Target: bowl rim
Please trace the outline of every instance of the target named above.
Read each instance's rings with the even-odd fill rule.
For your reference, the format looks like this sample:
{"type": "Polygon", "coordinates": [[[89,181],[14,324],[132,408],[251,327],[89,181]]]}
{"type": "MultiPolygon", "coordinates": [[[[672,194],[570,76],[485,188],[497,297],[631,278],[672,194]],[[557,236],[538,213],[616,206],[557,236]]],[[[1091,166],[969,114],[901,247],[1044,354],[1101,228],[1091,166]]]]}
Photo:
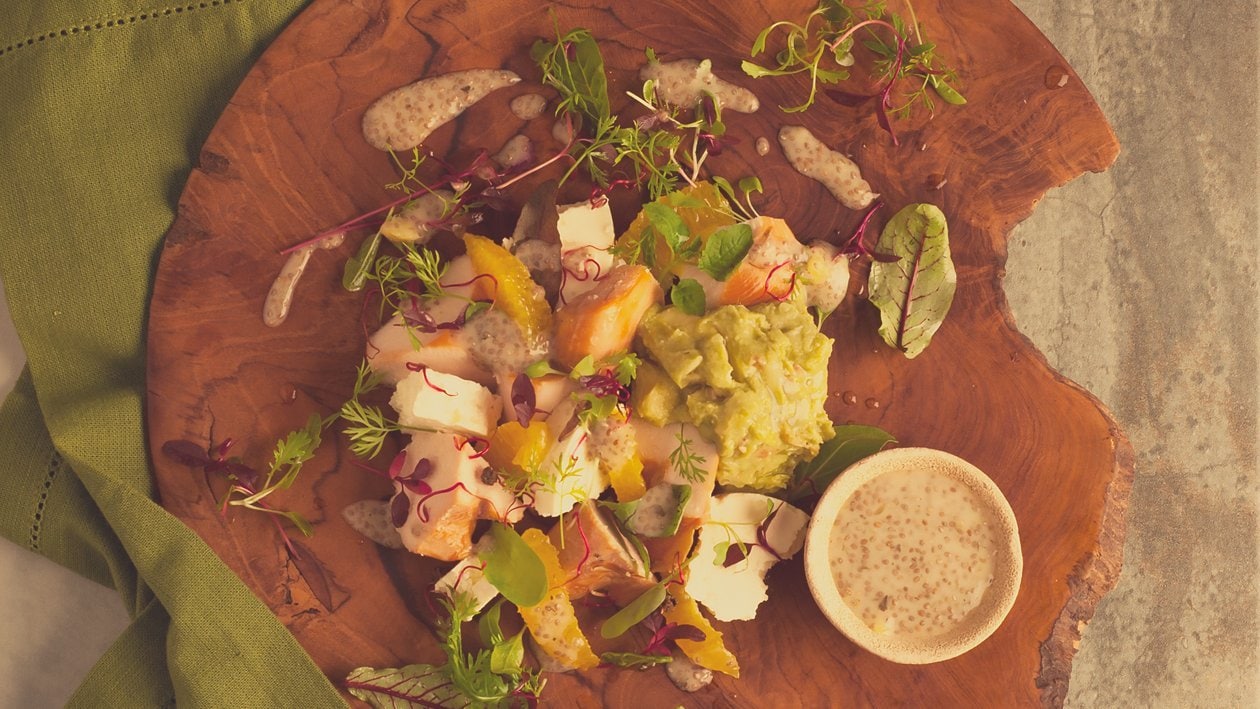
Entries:
{"type": "Polygon", "coordinates": [[[902,664],[928,664],[954,658],[979,645],[1001,625],[1015,602],[1021,587],[1023,559],[1017,521],[1007,499],[991,478],[973,464],[948,452],[927,448],[905,447],[884,450],[855,463],[834,480],[823,493],[812,516],[806,536],[804,565],[807,584],[821,611],[838,630],[859,646],[881,657],[902,664]],[[955,630],[930,639],[910,639],[878,634],[865,624],[844,601],[830,567],[830,537],[840,511],[855,491],[867,483],[887,473],[926,465],[969,486],[993,514],[999,528],[999,544],[993,580],[980,603],[955,630]]]}

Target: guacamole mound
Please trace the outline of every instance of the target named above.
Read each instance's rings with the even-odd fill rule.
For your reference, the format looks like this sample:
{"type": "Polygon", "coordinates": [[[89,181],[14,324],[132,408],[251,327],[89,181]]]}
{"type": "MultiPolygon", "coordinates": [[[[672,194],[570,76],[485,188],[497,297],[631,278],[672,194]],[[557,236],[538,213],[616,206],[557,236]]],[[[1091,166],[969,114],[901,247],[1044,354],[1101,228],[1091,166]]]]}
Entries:
{"type": "MultiPolygon", "coordinates": [[[[681,421],[691,423],[718,446],[721,455],[716,482],[725,486],[767,492],[785,488],[797,463],[816,455],[821,444],[834,435],[833,425],[824,410],[827,394],[827,366],[832,350],[832,340],[821,334],[803,302],[792,301],[751,306],[724,306],[700,318],[670,306],[645,318],[638,332],[646,355],[662,370],[646,377],[652,383],[636,396],[646,404],[635,413],[658,426],[681,421]]],[[[641,377],[636,386],[650,383],[641,377]]]]}

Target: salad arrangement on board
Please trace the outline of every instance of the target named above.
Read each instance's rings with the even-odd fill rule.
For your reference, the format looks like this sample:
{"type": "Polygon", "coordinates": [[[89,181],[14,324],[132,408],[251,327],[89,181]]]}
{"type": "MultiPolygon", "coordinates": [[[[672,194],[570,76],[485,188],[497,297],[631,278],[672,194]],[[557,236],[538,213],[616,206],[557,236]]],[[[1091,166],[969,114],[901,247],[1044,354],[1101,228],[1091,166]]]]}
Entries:
{"type": "MultiPolygon", "coordinates": [[[[268,513],[287,544],[286,522],[307,535],[313,530],[300,515],[274,507],[271,496],[291,486],[330,430],[339,430],[360,464],[393,482],[391,498],[353,504],[343,515],[357,531],[383,545],[454,564],[432,587],[440,609],[446,664],[355,670],[343,684],[353,695],[381,707],[532,704],[542,692],[547,672],[664,665],[678,687],[695,692],[717,672],[739,677],[739,657],[714,623],[752,620],[769,593],[765,576],[775,564],[800,552],[809,518],[807,503],[849,464],[890,444],[893,436],[870,426],[835,426],[824,410],[832,342],[820,329],[827,315],[847,303],[851,268],[870,262],[869,299],[880,310],[882,338],[911,358],[923,351],[948,311],[955,289],[945,215],[931,204],[903,205],[876,236],[866,233],[882,203],[853,162],[798,126],[786,126],[777,138],[790,163],[850,208],[867,210],[859,227],[844,244],[799,238],[785,221],[755,209],[761,182],[710,174],[704,164],[736,133],[739,113],[759,110],[755,94],[722,80],[706,59],[661,60],[649,48],[630,110],[613,113],[599,43],[587,30],[574,29],[530,47],[543,91],[513,100],[514,113],[534,117],[547,102],[554,107],[556,150],[547,156],[520,135],[492,157],[489,147],[463,168],[444,164],[422,146],[427,135],[493,91],[521,81],[514,73],[496,69],[456,71],[389,92],[366,111],[363,136],[397,165],[399,199],[295,245],[268,301],[267,324],[280,325],[312,251],[360,238],[341,285],[364,298],[365,355],[345,405],[281,440],[265,473],[229,455],[231,443],[166,442],[165,454],[229,481],[220,503],[268,513]],[[511,236],[497,240],[478,234],[484,212],[522,202],[511,236]],[[616,189],[640,191],[646,199],[619,234],[607,194],[616,189]],[[578,181],[592,185],[588,199],[562,203],[557,194],[578,181]],[[544,180],[525,196],[512,188],[544,180]]],[[[754,40],[754,59],[782,30],[787,40],[770,69],[745,61],[744,72],[757,78],[804,72],[811,80],[805,110],[822,87],[843,101],[869,101],[894,142],[893,121],[917,105],[965,102],[918,27],[873,2],[857,7],[826,0],[801,24],[777,22],[754,40]],[[880,82],[874,95],[838,89],[863,62],[880,82]]]]}

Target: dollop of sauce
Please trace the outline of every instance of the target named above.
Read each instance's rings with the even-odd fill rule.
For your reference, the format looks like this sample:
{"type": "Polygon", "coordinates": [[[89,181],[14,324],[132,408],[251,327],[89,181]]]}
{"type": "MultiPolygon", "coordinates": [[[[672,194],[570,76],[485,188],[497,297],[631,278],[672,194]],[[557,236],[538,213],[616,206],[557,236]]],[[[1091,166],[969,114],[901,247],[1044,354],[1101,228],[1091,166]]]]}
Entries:
{"type": "Polygon", "coordinates": [[[670,105],[686,108],[695,106],[707,93],[712,94],[722,107],[741,113],[753,113],[759,109],[759,100],[751,91],[723,80],[712,73],[711,60],[683,59],[669,62],[650,62],[640,70],[640,80],[653,80],[656,84],[657,96],[670,105]]]}
{"type": "Polygon", "coordinates": [[[364,114],[362,125],[364,136],[368,143],[381,150],[409,150],[419,145],[435,130],[493,91],[520,82],[520,77],[512,71],[495,69],[475,69],[453,72],[435,77],[424,79],[388,92],[373,103],[364,114]]]}
{"type": "Polygon", "coordinates": [[[263,323],[270,327],[277,327],[285,321],[289,312],[297,285],[307,266],[315,249],[327,250],[339,247],[344,242],[344,234],[338,233],[289,254],[280,272],[272,284],[264,303],[263,312],[263,323]]]}
{"type": "Polygon", "coordinates": [[[532,143],[529,137],[518,133],[508,140],[493,158],[499,165],[505,168],[521,165],[529,161],[532,156],[532,143]]]}
{"type": "Polygon", "coordinates": [[[380,229],[381,233],[391,240],[419,244],[426,243],[437,230],[438,226],[446,215],[447,205],[454,196],[452,192],[440,189],[428,192],[411,201],[398,213],[388,217],[380,229]]]}
{"type": "Polygon", "coordinates": [[[842,507],[830,536],[831,569],[846,605],[876,633],[911,639],[931,639],[955,629],[980,604],[995,575],[999,526],[978,494],[969,485],[940,471],[929,469],[890,471],[862,485],[842,507]]]}
{"type": "Polygon", "coordinates": [[[862,209],[870,205],[879,194],[872,192],[868,182],[862,178],[858,166],[846,156],[830,149],[805,128],[800,126],[785,126],[780,130],[778,138],[785,155],[792,167],[800,173],[821,183],[843,204],[850,209],[862,209]]]}
{"type": "Polygon", "coordinates": [[[509,108],[518,119],[525,120],[532,120],[541,115],[546,105],[546,100],[544,96],[536,93],[528,93],[515,97],[509,104],[509,108]]]}
{"type": "Polygon", "coordinates": [[[545,342],[527,342],[518,325],[500,309],[492,308],[472,318],[457,332],[456,337],[463,342],[475,361],[488,371],[495,372],[505,371],[520,372],[531,364],[549,356],[549,348],[545,342]]]}

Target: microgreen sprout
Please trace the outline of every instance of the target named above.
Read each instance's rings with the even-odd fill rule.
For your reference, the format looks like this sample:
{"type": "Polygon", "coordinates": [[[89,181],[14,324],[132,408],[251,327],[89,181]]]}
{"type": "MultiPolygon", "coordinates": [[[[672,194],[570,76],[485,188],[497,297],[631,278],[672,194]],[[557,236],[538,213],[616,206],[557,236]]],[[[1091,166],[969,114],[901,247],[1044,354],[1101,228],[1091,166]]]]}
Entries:
{"type": "Polygon", "coordinates": [[[842,103],[854,104],[877,98],[875,111],[880,126],[890,134],[895,145],[899,143],[889,117],[904,118],[919,104],[932,114],[936,107],[932,94],[951,104],[962,105],[966,100],[952,84],[957,80],[956,73],[942,64],[936,54],[936,44],[924,40],[911,3],[906,1],[911,17],[909,24],[888,10],[883,0],[871,0],[854,7],[841,0],[822,0],[801,25],[790,21],[775,22],[763,30],[754,41],[750,55],[755,58],[764,51],[771,35],[782,30],[786,37],[784,47],[776,56],[774,66],[763,66],[751,61],[742,62],[743,71],[754,78],[806,74],[811,82],[808,94],[800,104],[780,108],[786,112],[804,111],[814,104],[821,85],[834,85],[852,78],[850,68],[856,63],[855,44],[860,38],[863,47],[875,57],[872,67],[874,75],[883,85],[875,94],[867,95],[832,89],[826,91],[842,103]],[[906,88],[895,100],[893,91],[899,84],[906,88]]]}

